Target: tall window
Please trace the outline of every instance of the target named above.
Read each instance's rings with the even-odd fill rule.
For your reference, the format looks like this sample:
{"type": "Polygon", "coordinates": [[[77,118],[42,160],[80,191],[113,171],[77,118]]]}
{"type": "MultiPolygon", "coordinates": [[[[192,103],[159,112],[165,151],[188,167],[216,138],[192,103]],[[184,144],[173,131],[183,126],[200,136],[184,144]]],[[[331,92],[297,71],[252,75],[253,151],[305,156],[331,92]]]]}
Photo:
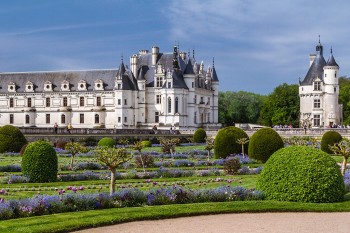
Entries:
{"type": "Polygon", "coordinates": [[[156,95],[156,102],[157,104],[161,104],[161,95],[156,95]]]}
{"type": "Polygon", "coordinates": [[[161,77],[157,77],[156,80],[156,87],[162,87],[163,85],[163,78],[161,77]]]}
{"type": "Polygon", "coordinates": [[[61,123],[64,124],[66,123],[66,117],[63,113],[61,116],[61,123]]]}
{"type": "Polygon", "coordinates": [[[124,99],[124,105],[127,105],[127,99],[124,99]]]}
{"type": "Polygon", "coordinates": [[[168,97],[168,113],[171,113],[171,104],[172,100],[171,102],[171,97],[168,97]]]}
{"type": "Polygon", "coordinates": [[[196,125],[197,121],[197,112],[194,112],[194,122],[196,125]]]}
{"type": "Polygon", "coordinates": [[[66,107],[68,106],[68,101],[67,97],[63,97],[63,106],[66,107]]]}
{"type": "Polygon", "coordinates": [[[320,126],[320,115],[314,115],[314,126],[320,126]]]}
{"type": "Polygon", "coordinates": [[[27,100],[27,107],[32,107],[32,100],[33,99],[29,98],[27,100]]]}
{"type": "Polygon", "coordinates": [[[29,115],[25,115],[25,123],[28,124],[30,123],[30,119],[29,115]]]}
{"type": "Polygon", "coordinates": [[[14,122],[14,114],[10,114],[10,124],[13,124],[14,122]]]}
{"type": "Polygon", "coordinates": [[[84,106],[84,97],[80,97],[80,106],[84,106]]]}
{"type": "Polygon", "coordinates": [[[124,117],[124,121],[126,124],[127,120],[127,117],[124,117]]]}
{"type": "Polygon", "coordinates": [[[84,124],[84,114],[80,114],[80,124],[84,124]]]}
{"type": "Polygon", "coordinates": [[[204,104],[204,100],[203,97],[200,97],[200,104],[204,104]]]}
{"type": "Polygon", "coordinates": [[[195,95],[194,98],[194,104],[198,103],[197,102],[197,95],[195,95]]]}
{"type": "Polygon", "coordinates": [[[159,121],[159,112],[155,112],[155,122],[158,123],[159,121]]]}
{"type": "Polygon", "coordinates": [[[50,98],[46,98],[46,107],[50,107],[50,98]]]}
{"type": "Polygon", "coordinates": [[[121,117],[118,117],[118,123],[121,123],[121,117]]]}
{"type": "Polygon", "coordinates": [[[118,105],[121,105],[121,99],[118,99],[118,105]]]}
{"type": "Polygon", "coordinates": [[[15,99],[11,98],[9,100],[9,105],[11,108],[14,107],[14,100],[15,99]]]}
{"type": "Polygon", "coordinates": [[[50,114],[46,114],[46,124],[50,124],[50,114]]]}
{"type": "Polygon", "coordinates": [[[321,89],[321,82],[314,82],[314,90],[316,91],[320,91],[321,89]]]}
{"type": "Polygon", "coordinates": [[[320,100],[321,99],[314,99],[314,108],[320,108],[320,102],[321,104],[320,100]]]}
{"type": "Polygon", "coordinates": [[[99,124],[99,115],[97,114],[95,114],[95,124],[99,124]]]}
{"type": "Polygon", "coordinates": [[[101,97],[96,97],[96,106],[101,106],[101,97]]]}
{"type": "Polygon", "coordinates": [[[178,97],[176,97],[175,100],[175,113],[178,113],[178,97]]]}

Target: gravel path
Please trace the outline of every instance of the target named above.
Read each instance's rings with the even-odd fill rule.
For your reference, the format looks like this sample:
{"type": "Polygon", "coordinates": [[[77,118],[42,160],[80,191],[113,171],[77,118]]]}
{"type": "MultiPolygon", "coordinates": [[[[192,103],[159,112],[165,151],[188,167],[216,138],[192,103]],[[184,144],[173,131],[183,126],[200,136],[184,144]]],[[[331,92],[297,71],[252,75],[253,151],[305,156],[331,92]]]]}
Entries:
{"type": "Polygon", "coordinates": [[[210,215],[151,221],[140,221],[120,224],[109,226],[77,231],[77,233],[110,233],[114,232],[123,233],[211,233],[224,233],[228,232],[233,233],[265,233],[269,232],[278,233],[346,233],[350,232],[350,212],[332,213],[311,213],[254,213],[232,214],[210,215]]]}

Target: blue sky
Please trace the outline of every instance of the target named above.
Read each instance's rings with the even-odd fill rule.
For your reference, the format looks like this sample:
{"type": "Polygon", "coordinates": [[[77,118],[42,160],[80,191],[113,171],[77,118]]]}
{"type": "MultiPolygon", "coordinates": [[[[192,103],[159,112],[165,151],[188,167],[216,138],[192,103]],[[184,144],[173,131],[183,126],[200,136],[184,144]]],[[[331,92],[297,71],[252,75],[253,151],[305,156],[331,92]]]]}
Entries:
{"type": "Polygon", "coordinates": [[[270,94],[276,86],[285,82],[291,84],[298,82],[299,77],[304,78],[309,66],[308,55],[314,51],[320,34],[324,48],[324,56],[327,61],[331,45],[336,60],[340,67],[340,75],[350,76],[349,16],[350,2],[337,0],[330,1],[320,0],[315,1],[295,0],[291,1],[275,0],[256,1],[252,0],[108,0],[0,0],[0,72],[97,69],[114,68],[119,66],[122,53],[125,61],[128,65],[130,55],[137,53],[141,49],[150,49],[155,45],[159,46],[161,52],[171,52],[175,41],[179,41],[181,51],[195,50],[195,57],[199,63],[202,59],[206,67],[210,66],[214,56],[216,69],[219,77],[221,91],[237,91],[242,90],[262,94],[270,94]]]}

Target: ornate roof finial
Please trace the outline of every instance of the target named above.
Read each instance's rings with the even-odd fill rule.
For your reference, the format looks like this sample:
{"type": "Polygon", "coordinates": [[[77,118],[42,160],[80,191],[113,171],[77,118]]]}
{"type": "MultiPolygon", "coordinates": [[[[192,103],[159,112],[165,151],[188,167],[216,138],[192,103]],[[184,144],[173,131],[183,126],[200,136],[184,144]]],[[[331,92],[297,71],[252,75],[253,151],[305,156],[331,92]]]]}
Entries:
{"type": "Polygon", "coordinates": [[[331,48],[330,52],[332,55],[332,45],[331,48]]]}
{"type": "Polygon", "coordinates": [[[193,55],[192,53],[193,59],[195,59],[195,52],[193,48],[193,55]]]}
{"type": "Polygon", "coordinates": [[[212,67],[214,67],[214,58],[213,56],[212,67]]]}
{"type": "Polygon", "coordinates": [[[188,56],[190,59],[190,49],[188,49],[188,56]]]}
{"type": "Polygon", "coordinates": [[[318,43],[319,42],[320,44],[320,35],[318,35],[319,39],[318,43]]]}
{"type": "Polygon", "coordinates": [[[123,64],[123,51],[121,54],[121,61],[123,64]]]}

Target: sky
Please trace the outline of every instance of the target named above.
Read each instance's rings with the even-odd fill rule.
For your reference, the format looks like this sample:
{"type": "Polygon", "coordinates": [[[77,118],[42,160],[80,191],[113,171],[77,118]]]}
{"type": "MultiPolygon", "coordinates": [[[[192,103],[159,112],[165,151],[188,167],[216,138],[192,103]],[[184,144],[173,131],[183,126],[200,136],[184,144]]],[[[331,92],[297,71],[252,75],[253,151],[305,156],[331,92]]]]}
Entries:
{"type": "Polygon", "coordinates": [[[271,93],[281,83],[295,84],[306,75],[309,65],[309,54],[314,53],[319,37],[324,48],[324,56],[327,61],[332,47],[334,57],[340,67],[339,75],[350,76],[350,46],[349,15],[350,1],[340,0],[327,1],[323,0],[190,0],[19,0],[0,0],[0,72],[50,71],[63,70],[107,69],[117,68],[123,57],[124,63],[129,64],[129,56],[145,49],[151,50],[152,46],[158,46],[161,52],[171,52],[174,44],[178,44],[182,52],[194,51],[197,63],[204,61],[205,68],[212,66],[213,58],[220,83],[219,87],[220,91],[245,91],[265,95],[271,93]]]}

